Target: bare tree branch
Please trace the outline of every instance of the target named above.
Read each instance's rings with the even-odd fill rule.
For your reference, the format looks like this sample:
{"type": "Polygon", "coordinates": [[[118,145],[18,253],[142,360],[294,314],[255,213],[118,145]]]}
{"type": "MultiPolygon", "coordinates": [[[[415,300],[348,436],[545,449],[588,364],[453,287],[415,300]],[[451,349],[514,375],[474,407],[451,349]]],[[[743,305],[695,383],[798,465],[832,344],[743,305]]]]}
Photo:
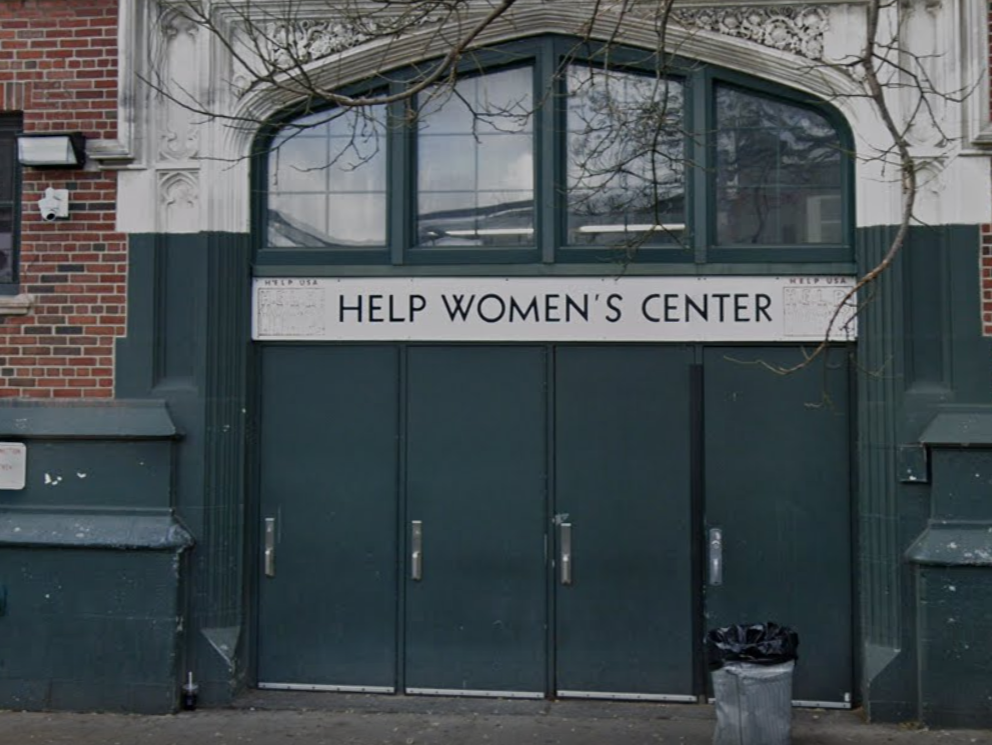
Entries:
{"type": "Polygon", "coordinates": [[[873,283],[890,267],[903,247],[914,219],[914,212],[918,191],[917,163],[911,153],[905,127],[900,127],[894,119],[879,72],[879,56],[876,52],[881,9],[890,5],[882,0],[869,0],[867,8],[867,29],[864,49],[859,62],[868,94],[893,141],[892,147],[897,154],[902,196],[902,204],[900,221],[895,234],[881,260],[861,276],[854,286],[847,291],[831,315],[824,337],[815,348],[801,363],[787,367],[764,365],[778,374],[791,374],[807,367],[827,350],[832,342],[831,336],[852,300],[873,283]]]}

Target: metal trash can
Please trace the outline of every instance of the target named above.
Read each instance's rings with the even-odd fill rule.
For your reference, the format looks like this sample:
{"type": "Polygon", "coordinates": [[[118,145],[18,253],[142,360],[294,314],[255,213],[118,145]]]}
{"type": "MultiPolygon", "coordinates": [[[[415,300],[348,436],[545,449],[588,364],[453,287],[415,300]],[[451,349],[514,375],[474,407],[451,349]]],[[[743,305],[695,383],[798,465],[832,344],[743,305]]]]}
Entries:
{"type": "Polygon", "coordinates": [[[792,685],[798,636],[792,629],[772,623],[725,627],[710,631],[707,636],[707,649],[712,676],[717,721],[713,745],[790,745],[792,685]]]}

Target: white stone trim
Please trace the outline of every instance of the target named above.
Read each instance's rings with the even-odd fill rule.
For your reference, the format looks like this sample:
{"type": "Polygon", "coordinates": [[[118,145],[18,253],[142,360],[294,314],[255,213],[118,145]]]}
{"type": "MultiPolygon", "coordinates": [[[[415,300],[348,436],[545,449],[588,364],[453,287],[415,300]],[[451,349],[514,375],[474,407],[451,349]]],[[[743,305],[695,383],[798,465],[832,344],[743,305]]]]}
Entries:
{"type": "Polygon", "coordinates": [[[22,293],[17,295],[0,295],[0,316],[27,315],[32,309],[37,299],[32,294],[22,293]]]}
{"type": "Polygon", "coordinates": [[[973,88],[975,94],[965,102],[964,135],[969,143],[977,148],[986,149],[992,148],[992,117],[990,113],[990,103],[989,46],[990,42],[989,25],[989,4],[983,0],[956,0],[960,40],[958,59],[961,71],[960,87],[964,89],[973,88]]]}
{"type": "MultiPolygon", "coordinates": [[[[121,172],[118,226],[123,232],[196,232],[209,230],[244,233],[250,231],[249,154],[259,123],[296,102],[285,90],[255,88],[244,95],[230,50],[206,33],[198,33],[194,43],[185,43],[181,68],[197,74],[185,84],[210,101],[212,109],[243,121],[178,116],[175,103],[154,95],[130,92],[130,110],[122,113],[135,165],[121,172]],[[178,194],[188,195],[196,184],[195,211],[178,194]],[[186,133],[176,130],[176,121],[185,122],[186,133]]],[[[887,131],[846,64],[861,51],[865,26],[865,0],[821,0],[802,4],[785,0],[748,0],[744,3],[684,0],[676,6],[686,25],[671,24],[666,36],[669,50],[685,57],[732,69],[831,101],[847,120],[856,139],[858,226],[894,224],[902,217],[898,170],[875,157],[891,143],[887,131]],[[748,10],[774,24],[774,34],[754,28],[738,32],[718,22],[748,10]],[[795,22],[803,12],[827,24],[795,22]],[[700,18],[718,19],[707,25],[700,18]]],[[[926,162],[918,218],[932,224],[992,222],[992,180],[988,160],[979,149],[992,144],[987,85],[978,85],[974,97],[961,104],[942,104],[941,121],[953,134],[944,142],[931,131],[914,132],[915,154],[926,162]]],[[[932,56],[927,64],[942,90],[961,90],[964,81],[987,78],[988,54],[983,0],[904,0],[887,8],[883,21],[913,49],[962,51],[932,56]]],[[[320,84],[335,88],[447,52],[449,42],[430,25],[398,38],[365,40],[352,28],[333,26],[324,0],[293,0],[298,18],[312,12],[311,36],[333,54],[309,64],[308,71],[320,84]]],[[[658,40],[650,24],[634,14],[620,25],[606,17],[589,29],[587,0],[520,0],[520,4],[486,31],[477,44],[492,44],[539,34],[587,34],[596,39],[620,38],[624,44],[652,49],[658,40]]],[[[154,0],[136,0],[128,35],[139,54],[122,48],[122,56],[133,58],[132,74],[148,74],[155,48],[167,57],[171,47],[160,26],[150,26],[154,0]],[[159,40],[139,43],[136,37],[159,40]]],[[[216,22],[229,31],[241,20],[228,1],[214,3],[216,22]]],[[[276,18],[279,0],[250,0],[239,9],[276,18]]],[[[896,91],[889,100],[897,119],[903,119],[912,102],[896,91]]],[[[467,26],[493,6],[482,1],[460,19],[467,26]]],[[[176,0],[161,0],[166,9],[176,0]]],[[[370,0],[341,0],[355,4],[370,0]]]]}
{"type": "Polygon", "coordinates": [[[92,140],[87,142],[87,157],[103,167],[118,167],[130,165],[136,159],[143,109],[139,100],[144,94],[139,86],[137,75],[141,67],[140,62],[144,57],[145,36],[147,27],[147,12],[145,0],[119,1],[118,8],[118,104],[117,139],[92,140]]]}

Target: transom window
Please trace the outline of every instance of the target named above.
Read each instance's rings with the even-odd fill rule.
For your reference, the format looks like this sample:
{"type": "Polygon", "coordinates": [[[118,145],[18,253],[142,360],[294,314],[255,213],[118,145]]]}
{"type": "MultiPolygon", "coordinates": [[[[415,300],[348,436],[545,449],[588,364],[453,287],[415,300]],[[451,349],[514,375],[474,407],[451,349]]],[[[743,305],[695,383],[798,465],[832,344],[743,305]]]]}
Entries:
{"type": "Polygon", "coordinates": [[[717,240],[720,244],[771,245],[842,243],[844,234],[841,207],[842,185],[842,148],[835,129],[824,116],[808,109],[725,86],[716,88],[716,196],[717,240]]]}
{"type": "MultiPolygon", "coordinates": [[[[701,264],[720,262],[846,262],[851,261],[850,138],[835,111],[808,96],[750,80],[732,72],[681,63],[663,65],[650,55],[612,50],[609,59],[572,41],[548,39],[489,50],[466,61],[454,82],[436,85],[407,102],[357,109],[329,109],[285,118],[263,142],[257,163],[265,184],[258,201],[263,240],[256,263],[271,266],[580,263],[599,264],[607,260],[701,264]]],[[[392,82],[387,92],[399,92],[402,82],[392,82]]]]}
{"type": "Polygon", "coordinates": [[[455,85],[433,90],[420,101],[416,141],[417,185],[417,246],[526,246],[535,244],[535,191],[533,65],[466,77],[456,81],[455,85]]]}
{"type": "Polygon", "coordinates": [[[686,220],[685,207],[686,133],[683,84],[678,79],[599,68],[581,63],[567,66],[567,145],[568,243],[574,245],[615,245],[634,241],[649,244],[676,244],[684,238],[686,220]]]}
{"type": "Polygon", "coordinates": [[[269,246],[276,248],[346,248],[382,246],[386,244],[387,166],[384,111],[378,108],[326,112],[299,118],[283,129],[273,143],[269,159],[268,210],[269,246]]]}

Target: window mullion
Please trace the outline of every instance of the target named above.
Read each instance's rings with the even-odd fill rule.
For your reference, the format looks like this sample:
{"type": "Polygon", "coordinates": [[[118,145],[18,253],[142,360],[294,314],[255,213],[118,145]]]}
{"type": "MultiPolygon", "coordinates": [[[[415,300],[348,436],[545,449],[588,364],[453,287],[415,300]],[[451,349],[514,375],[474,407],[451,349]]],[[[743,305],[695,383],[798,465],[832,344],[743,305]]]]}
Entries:
{"type": "MultiPolygon", "coordinates": [[[[416,193],[410,182],[415,172],[411,128],[407,123],[406,108],[409,104],[402,100],[389,105],[387,123],[387,145],[388,149],[387,170],[387,182],[389,186],[387,202],[388,217],[387,232],[391,265],[401,265],[405,263],[407,250],[412,246],[411,226],[411,212],[416,193]]],[[[400,81],[393,84],[390,94],[398,93],[405,83],[400,81]]]]}
{"type": "Polygon", "coordinates": [[[712,79],[707,68],[696,70],[688,79],[688,96],[691,103],[689,107],[690,117],[688,125],[690,134],[687,150],[690,162],[687,172],[687,191],[690,201],[691,244],[696,264],[705,264],[707,259],[707,249],[711,242],[711,230],[712,220],[711,195],[715,195],[714,170],[715,145],[711,142],[715,136],[713,92],[712,79]]]}
{"type": "Polygon", "coordinates": [[[563,150],[560,139],[563,135],[562,120],[562,83],[556,74],[557,58],[555,43],[545,43],[541,48],[535,63],[535,101],[537,105],[535,128],[536,208],[537,228],[536,235],[542,264],[555,264],[557,247],[565,241],[561,233],[560,207],[562,200],[556,192],[559,177],[564,171],[559,159],[563,150]]]}

